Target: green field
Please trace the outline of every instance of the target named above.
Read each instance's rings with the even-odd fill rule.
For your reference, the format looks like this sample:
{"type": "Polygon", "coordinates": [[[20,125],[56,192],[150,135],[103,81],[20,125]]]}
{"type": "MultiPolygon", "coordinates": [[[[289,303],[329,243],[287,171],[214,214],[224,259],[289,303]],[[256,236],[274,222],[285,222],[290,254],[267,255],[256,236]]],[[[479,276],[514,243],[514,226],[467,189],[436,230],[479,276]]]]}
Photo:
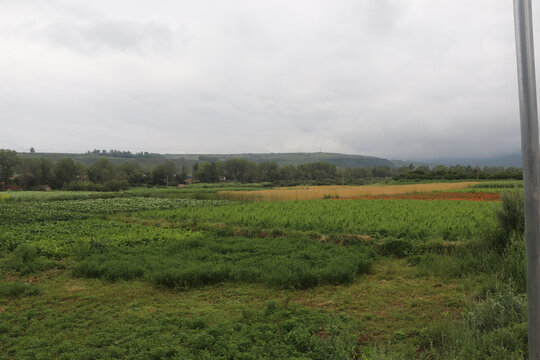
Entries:
{"type": "Polygon", "coordinates": [[[522,287],[523,249],[519,234],[508,235],[496,212],[502,208],[500,203],[453,201],[390,200],[320,200],[277,202],[236,202],[215,199],[219,188],[199,186],[183,189],[137,189],[116,193],[62,192],[32,192],[4,194],[0,202],[0,359],[418,359],[522,359],[526,354],[526,310],[522,287]],[[493,244],[505,234],[514,239],[501,248],[493,244]]]}

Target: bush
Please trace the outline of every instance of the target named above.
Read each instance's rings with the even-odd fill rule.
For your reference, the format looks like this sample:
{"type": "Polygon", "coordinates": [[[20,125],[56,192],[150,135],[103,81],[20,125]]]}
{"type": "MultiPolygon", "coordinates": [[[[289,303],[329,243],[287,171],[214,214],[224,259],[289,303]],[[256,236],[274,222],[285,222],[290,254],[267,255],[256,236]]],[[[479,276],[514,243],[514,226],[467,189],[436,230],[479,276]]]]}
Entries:
{"type": "Polygon", "coordinates": [[[386,256],[394,256],[399,258],[403,258],[412,253],[414,247],[410,240],[406,240],[393,238],[387,238],[384,242],[380,247],[380,251],[381,255],[386,256]]]}
{"type": "Polygon", "coordinates": [[[482,332],[491,331],[500,328],[527,321],[527,300],[525,295],[516,295],[509,289],[502,289],[501,291],[488,297],[486,300],[478,304],[465,314],[464,320],[468,328],[476,332],[482,332]]]}
{"type": "Polygon", "coordinates": [[[521,293],[526,293],[526,249],[524,235],[522,234],[514,233],[511,237],[503,252],[502,271],[503,277],[511,283],[515,290],[521,293]]]}
{"type": "Polygon", "coordinates": [[[282,288],[306,289],[322,284],[335,284],[350,283],[359,274],[369,272],[374,256],[373,250],[358,245],[345,247],[307,239],[281,238],[259,238],[251,239],[236,237],[214,239],[195,234],[183,239],[160,239],[160,244],[156,245],[155,240],[150,243],[139,243],[132,247],[118,247],[96,242],[81,245],[76,254],[77,263],[72,267],[74,276],[110,280],[146,279],[155,285],[181,289],[201,287],[223,282],[250,283],[260,283],[282,288]]]}
{"type": "Polygon", "coordinates": [[[192,267],[185,269],[178,269],[170,268],[155,272],[151,277],[151,280],[154,284],[167,287],[184,289],[189,288],[200,287],[215,284],[229,280],[230,269],[228,267],[220,266],[213,267],[209,266],[200,266],[198,267],[192,267]]]}
{"type": "Polygon", "coordinates": [[[111,281],[124,280],[131,280],[141,278],[144,276],[145,270],[144,263],[129,258],[123,259],[108,259],[106,260],[102,257],[95,257],[84,261],[82,261],[73,266],[72,272],[75,276],[89,278],[100,278],[111,281]]]}
{"type": "Polygon", "coordinates": [[[67,191],[85,191],[108,192],[117,192],[123,190],[129,189],[129,183],[125,180],[111,180],[101,184],[97,184],[90,181],[84,182],[76,182],[65,184],[62,188],[62,190],[67,191]]]}
{"type": "Polygon", "coordinates": [[[52,261],[44,258],[38,255],[37,249],[35,247],[22,243],[13,252],[4,265],[5,270],[10,270],[18,272],[23,275],[34,273],[45,270],[57,267],[60,265],[52,261]]]}
{"type": "Polygon", "coordinates": [[[502,194],[502,208],[496,209],[495,213],[499,229],[498,233],[494,234],[493,240],[493,245],[500,253],[505,249],[507,244],[510,240],[514,232],[521,234],[524,232],[525,225],[524,212],[524,198],[522,192],[511,192],[502,194]]]}
{"type": "Polygon", "coordinates": [[[115,192],[128,189],[129,187],[129,183],[125,180],[115,181],[117,180],[112,180],[105,182],[103,186],[109,191],[115,191],[115,192]]]}
{"type": "Polygon", "coordinates": [[[8,298],[12,298],[24,296],[31,296],[40,294],[40,289],[28,283],[24,282],[15,282],[11,283],[0,285],[0,297],[8,298]]]}
{"type": "Polygon", "coordinates": [[[464,315],[464,320],[463,324],[439,323],[435,324],[422,334],[423,342],[422,347],[429,350],[424,352],[426,359],[441,359],[478,360],[491,359],[495,360],[518,359],[523,359],[527,357],[527,303],[524,295],[514,295],[511,289],[504,289],[490,296],[484,301],[470,308],[464,315]]]}

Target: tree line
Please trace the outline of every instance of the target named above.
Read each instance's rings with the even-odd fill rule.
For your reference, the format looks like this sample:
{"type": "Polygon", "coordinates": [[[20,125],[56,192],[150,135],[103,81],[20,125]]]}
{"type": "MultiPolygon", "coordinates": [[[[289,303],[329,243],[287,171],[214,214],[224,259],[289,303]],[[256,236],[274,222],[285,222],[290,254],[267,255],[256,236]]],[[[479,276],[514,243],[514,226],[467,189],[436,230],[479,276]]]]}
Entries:
{"type": "Polygon", "coordinates": [[[279,165],[273,162],[264,162],[258,163],[242,159],[231,159],[224,161],[195,163],[190,169],[186,166],[179,168],[171,161],[166,161],[147,170],[142,167],[136,159],[126,161],[118,165],[105,158],[100,159],[91,165],[87,166],[81,162],[68,157],[55,161],[41,157],[36,157],[21,159],[14,150],[0,149],[0,183],[5,190],[11,187],[22,189],[40,189],[47,187],[54,189],[77,190],[120,190],[133,186],[167,186],[194,182],[215,183],[227,181],[245,183],[267,183],[280,186],[290,186],[302,184],[323,185],[342,184],[363,184],[382,179],[400,181],[451,180],[466,179],[522,179],[522,168],[488,167],[478,168],[457,165],[448,167],[443,165],[433,167],[412,165],[392,168],[387,166],[364,167],[341,169],[328,162],[318,162],[295,165],[279,165]]]}

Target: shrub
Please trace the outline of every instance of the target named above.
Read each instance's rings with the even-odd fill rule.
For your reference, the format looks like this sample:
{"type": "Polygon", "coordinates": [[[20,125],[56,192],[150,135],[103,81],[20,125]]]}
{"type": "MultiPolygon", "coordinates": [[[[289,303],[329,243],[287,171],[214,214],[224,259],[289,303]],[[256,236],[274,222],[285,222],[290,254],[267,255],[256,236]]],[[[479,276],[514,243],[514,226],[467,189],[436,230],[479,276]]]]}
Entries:
{"type": "Polygon", "coordinates": [[[499,229],[498,233],[494,234],[493,245],[499,252],[503,251],[510,240],[514,232],[521,234],[524,232],[525,223],[524,216],[524,200],[522,192],[512,192],[508,193],[504,193],[502,196],[501,208],[496,209],[495,213],[499,229]]]}
{"type": "Polygon", "coordinates": [[[421,347],[424,351],[424,358],[429,359],[476,360],[493,359],[491,360],[522,359],[526,358],[527,350],[527,303],[524,295],[514,295],[511,289],[506,288],[490,296],[484,301],[472,306],[464,315],[464,322],[460,324],[444,323],[436,323],[421,334],[422,342],[421,347]]]}
{"type": "Polygon", "coordinates": [[[490,296],[484,301],[478,304],[465,314],[465,322],[468,328],[476,332],[483,332],[490,331],[527,321],[527,300],[525,295],[516,295],[509,289],[504,289],[499,292],[490,296]]]}
{"type": "Polygon", "coordinates": [[[40,294],[40,289],[28,283],[24,282],[15,282],[11,283],[0,285],[0,297],[11,298],[19,297],[24,296],[31,296],[40,294]]]}
{"type": "Polygon", "coordinates": [[[125,180],[115,181],[117,180],[111,180],[106,182],[105,182],[103,186],[104,186],[106,190],[111,191],[118,191],[125,190],[129,188],[129,183],[125,180]]]}
{"type": "Polygon", "coordinates": [[[18,246],[7,260],[4,266],[5,270],[12,270],[20,273],[23,275],[34,273],[45,270],[57,267],[60,265],[52,261],[39,256],[36,248],[30,245],[23,243],[18,246]]]}
{"type": "Polygon", "coordinates": [[[387,238],[384,242],[380,247],[380,251],[382,256],[394,256],[400,258],[404,257],[408,255],[413,251],[414,247],[410,240],[399,239],[393,238],[387,238]]]}
{"type": "Polygon", "coordinates": [[[222,282],[229,279],[230,269],[224,266],[218,266],[214,267],[210,266],[201,266],[197,267],[192,267],[185,269],[166,268],[151,275],[151,280],[154,284],[167,287],[176,288],[190,288],[206,286],[222,282]]]}
{"type": "Polygon", "coordinates": [[[515,290],[521,293],[526,293],[526,251],[525,240],[523,234],[513,233],[503,252],[503,265],[502,269],[503,277],[511,283],[515,290]]]}

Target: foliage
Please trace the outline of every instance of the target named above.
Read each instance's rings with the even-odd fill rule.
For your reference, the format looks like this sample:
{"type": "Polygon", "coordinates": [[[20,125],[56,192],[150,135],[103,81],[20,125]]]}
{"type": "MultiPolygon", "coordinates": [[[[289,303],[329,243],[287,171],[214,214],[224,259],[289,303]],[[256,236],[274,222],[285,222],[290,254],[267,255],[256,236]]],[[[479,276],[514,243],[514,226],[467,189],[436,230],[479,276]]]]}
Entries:
{"type": "Polygon", "coordinates": [[[5,149],[0,149],[0,180],[3,184],[3,190],[6,190],[9,181],[11,176],[15,173],[16,168],[20,165],[21,161],[19,157],[16,152],[17,151],[5,149]]]}
{"type": "Polygon", "coordinates": [[[411,241],[407,240],[390,238],[384,240],[380,247],[380,251],[382,255],[387,256],[395,256],[399,258],[405,257],[413,252],[414,246],[411,241]]]}
{"type": "MultiPolygon", "coordinates": [[[[292,359],[517,359],[526,356],[525,298],[513,291],[524,292],[524,241],[515,228],[501,253],[479,238],[486,229],[498,227],[492,204],[454,201],[361,200],[252,203],[181,199],[185,197],[214,196],[221,187],[199,184],[184,189],[158,188],[110,192],[10,192],[0,208],[0,271],[6,280],[0,281],[0,352],[11,358],[75,358],[292,359]],[[260,305],[272,298],[288,296],[310,308],[273,301],[260,305]],[[458,308],[469,302],[461,323],[455,323],[458,308]],[[508,290],[496,282],[498,278],[511,285],[508,290]],[[450,297],[440,289],[453,289],[450,297]],[[342,314],[351,313],[358,321],[342,314]],[[165,302],[176,307],[167,309],[165,302]]],[[[256,184],[251,189],[268,185],[256,184]]]]}
{"type": "Polygon", "coordinates": [[[75,276],[102,278],[108,280],[129,280],[137,278],[144,278],[157,285],[185,289],[194,288],[228,281],[242,283],[260,283],[283,288],[309,288],[324,284],[335,284],[350,283],[356,275],[369,272],[373,255],[364,247],[340,247],[311,240],[296,240],[284,238],[270,239],[223,238],[219,240],[195,234],[184,239],[164,240],[157,247],[155,243],[135,247],[111,248],[104,244],[88,249],[82,260],[73,267],[75,276]]]}
{"type": "Polygon", "coordinates": [[[503,253],[502,272],[503,277],[509,282],[518,293],[526,293],[526,251],[525,240],[523,234],[513,233],[511,237],[507,243],[503,253]]]}
{"type": "Polygon", "coordinates": [[[60,265],[55,262],[39,256],[36,248],[27,244],[20,244],[12,253],[4,263],[2,267],[5,270],[10,271],[14,271],[23,275],[31,274],[56,267],[60,265]]]}
{"type": "Polygon", "coordinates": [[[26,296],[32,296],[40,294],[40,289],[37,287],[25,282],[12,282],[10,283],[0,284],[0,298],[14,298],[26,296]]]}
{"type": "Polygon", "coordinates": [[[7,202],[0,207],[0,225],[11,223],[40,221],[53,220],[70,220],[90,218],[95,214],[110,214],[122,212],[130,212],[148,210],[168,209],[180,207],[187,209],[191,207],[197,207],[214,206],[220,203],[219,201],[211,201],[184,199],[140,198],[97,198],[80,200],[62,201],[43,201],[7,202]]]}
{"type": "Polygon", "coordinates": [[[290,359],[339,360],[351,359],[354,352],[356,324],[349,316],[329,314],[271,300],[263,309],[245,308],[243,312],[227,321],[211,322],[205,314],[191,314],[183,312],[160,311],[152,314],[127,313],[107,312],[101,307],[90,306],[74,307],[68,312],[53,311],[42,303],[36,302],[36,309],[13,314],[0,312],[0,352],[15,357],[40,359],[45,358],[80,359],[97,358],[160,359],[242,359],[246,360],[265,359],[290,359]]]}
{"type": "Polygon", "coordinates": [[[317,231],[324,234],[333,233],[352,233],[383,237],[390,236],[412,240],[430,237],[437,237],[447,240],[465,240],[480,235],[484,229],[479,224],[493,225],[492,205],[488,203],[474,202],[377,200],[342,200],[338,201],[310,200],[311,201],[269,202],[221,202],[211,207],[180,208],[173,210],[143,213],[139,215],[145,218],[163,219],[184,224],[218,223],[246,227],[253,229],[291,229],[307,231],[317,231]]]}
{"type": "Polygon", "coordinates": [[[523,359],[527,357],[527,301],[523,295],[514,295],[511,290],[505,289],[488,297],[485,301],[473,306],[464,316],[464,323],[459,325],[445,324],[434,324],[424,335],[424,345],[429,351],[426,358],[443,359],[473,360],[496,359],[523,359]]]}
{"type": "Polygon", "coordinates": [[[228,155],[217,155],[183,156],[142,153],[133,154],[129,151],[107,150],[95,150],[82,154],[53,154],[39,153],[22,154],[24,161],[20,171],[15,178],[16,184],[24,189],[35,189],[41,186],[51,186],[59,189],[72,182],[89,180],[95,184],[103,184],[109,181],[127,181],[131,186],[142,185],[174,185],[184,182],[189,175],[189,168],[192,167],[192,179],[205,182],[218,183],[225,180],[245,183],[268,182],[280,186],[307,185],[334,185],[341,184],[342,180],[347,184],[364,184],[379,181],[412,182],[442,180],[453,181],[462,179],[479,180],[512,179],[521,180],[523,171],[518,168],[507,168],[485,167],[481,169],[458,165],[450,167],[405,166],[397,167],[388,160],[357,156],[333,154],[246,154],[238,158],[228,155]]]}
{"type": "Polygon", "coordinates": [[[524,200],[522,192],[512,192],[508,193],[503,193],[502,198],[502,206],[495,211],[497,221],[499,228],[498,233],[495,234],[494,239],[494,245],[499,251],[503,251],[514,232],[521,234],[524,232],[525,225],[524,214],[524,200]]]}

